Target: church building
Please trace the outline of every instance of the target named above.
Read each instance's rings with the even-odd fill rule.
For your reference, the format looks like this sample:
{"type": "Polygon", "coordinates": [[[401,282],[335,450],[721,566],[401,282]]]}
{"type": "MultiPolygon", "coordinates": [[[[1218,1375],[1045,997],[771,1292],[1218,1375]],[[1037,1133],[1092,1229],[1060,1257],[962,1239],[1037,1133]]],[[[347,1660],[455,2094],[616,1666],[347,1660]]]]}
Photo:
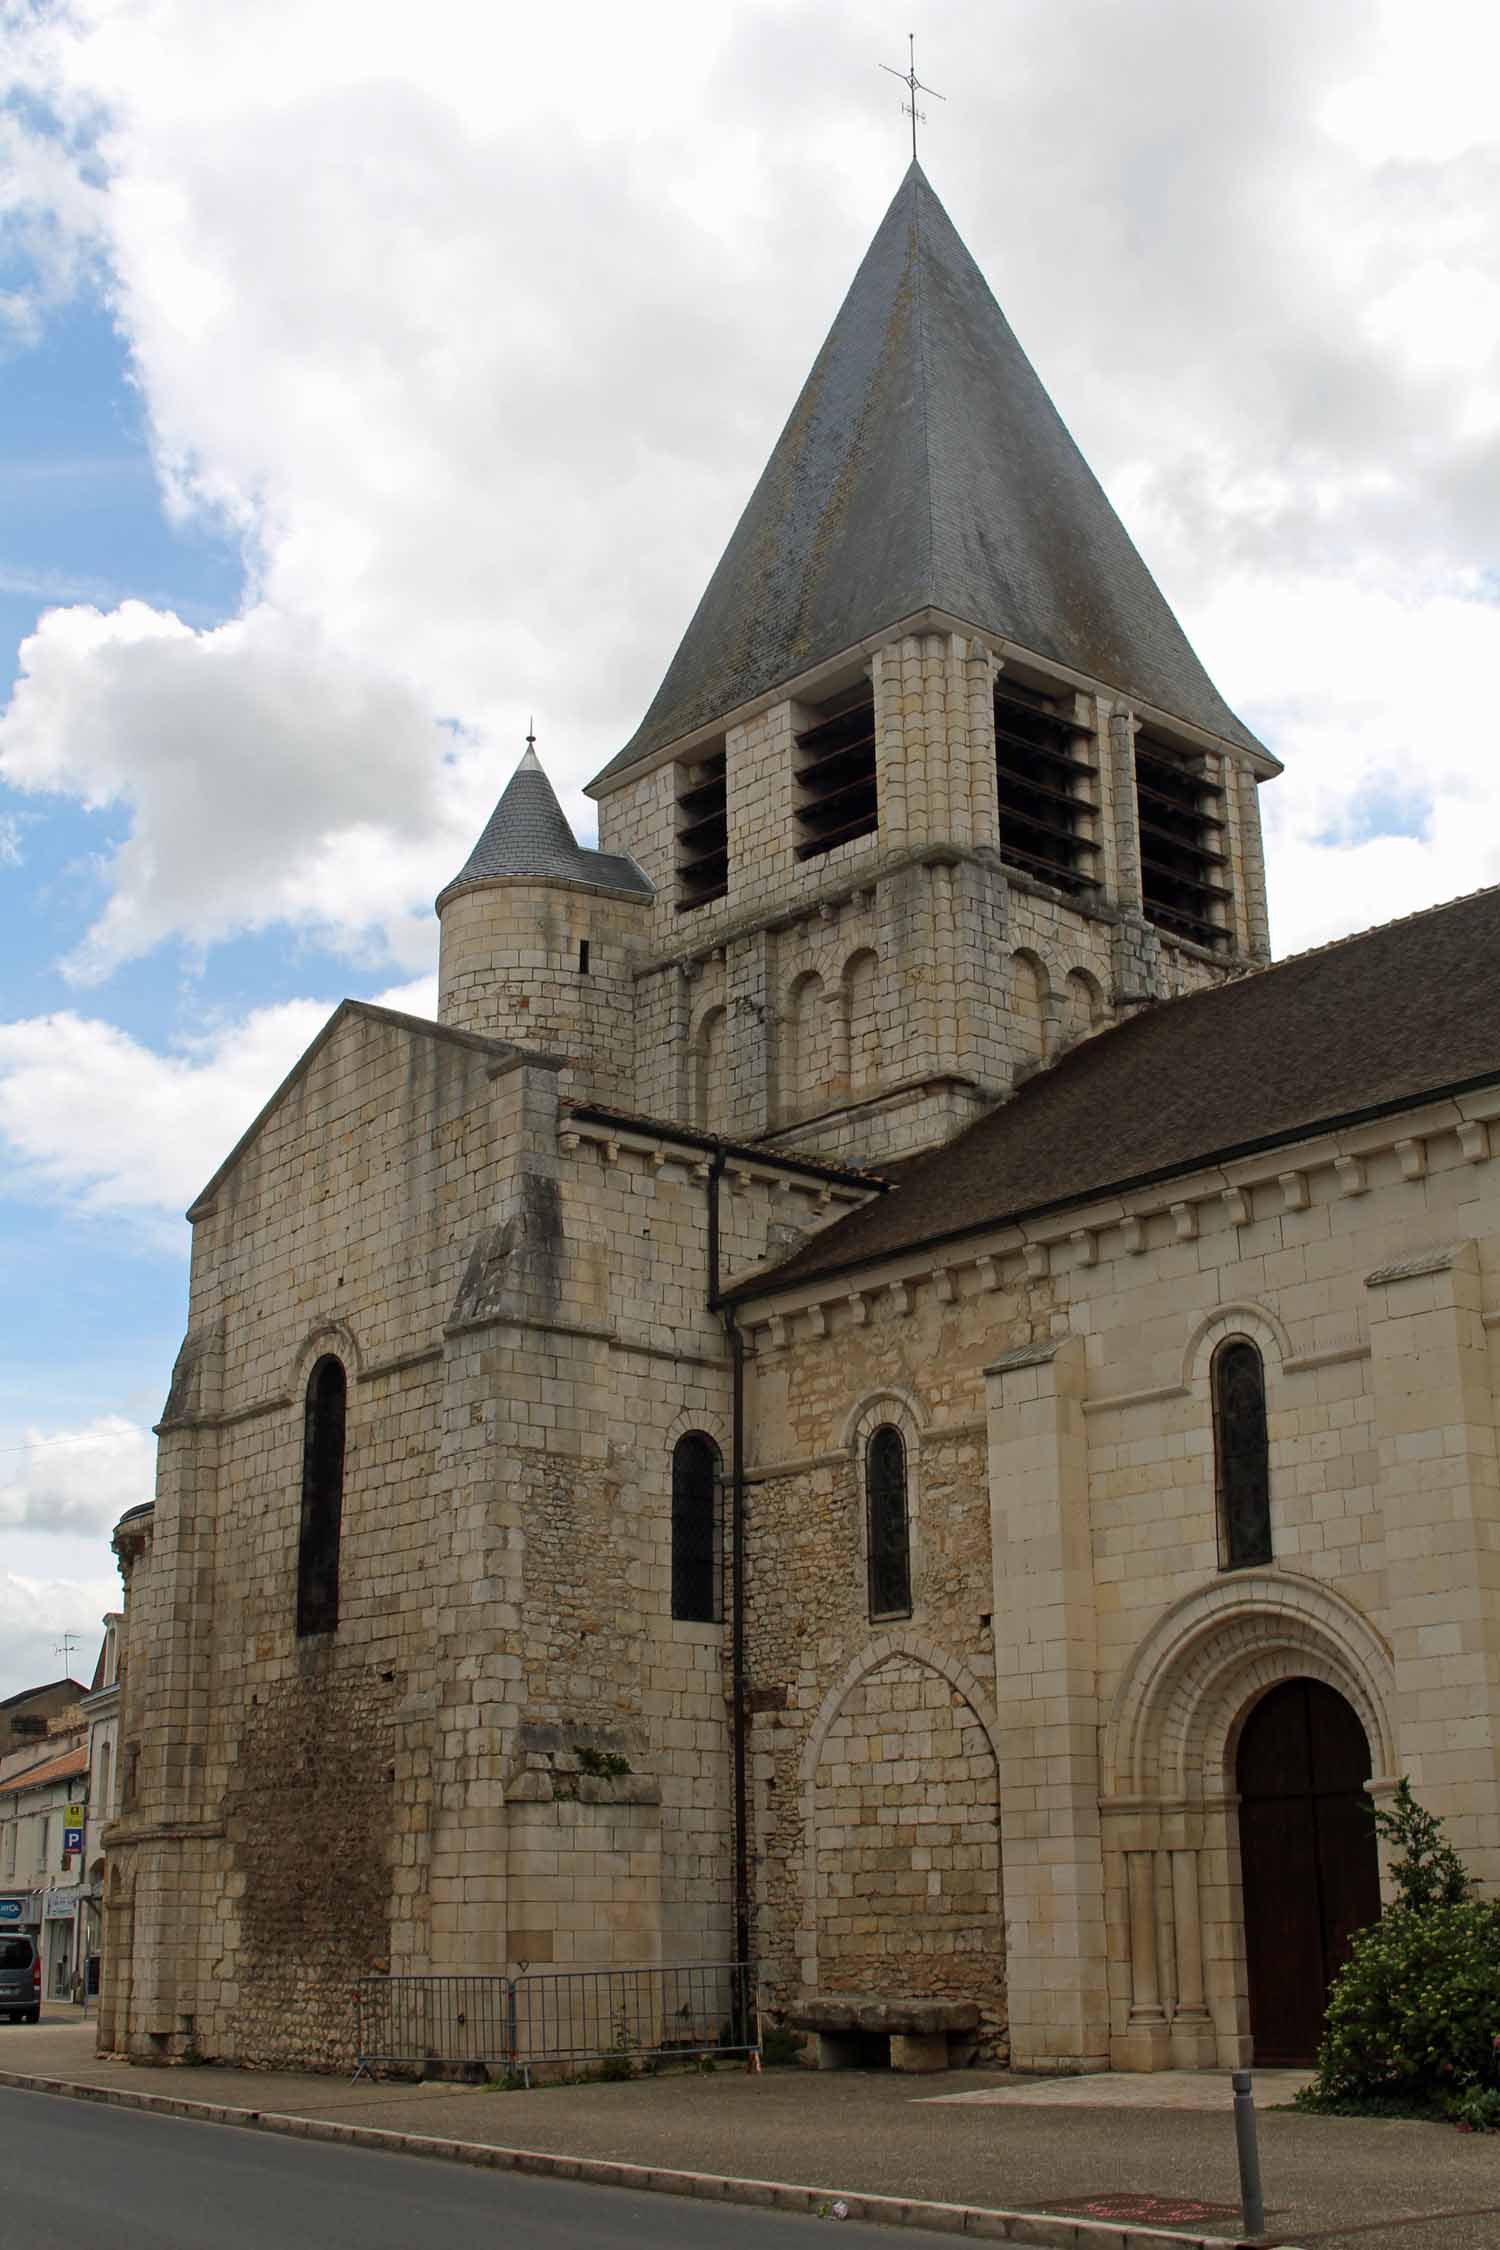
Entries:
{"type": "Polygon", "coordinates": [[[161,1425],[157,1499],[116,1534],[127,1591],[119,1817],[110,1831],[101,2045],[136,2056],[336,2064],[351,2054],[356,1977],[751,1960],[773,2018],[835,1994],[970,2003],[980,2057],[1038,2069],[1191,2067],[1310,2056],[1331,1971],[1381,1895],[1371,1804],[1406,1774],[1485,1883],[1500,1881],[1500,1516],[1494,1361],[1500,1342],[1500,895],[1484,893],[1276,965],[1270,958],[1257,794],[1280,767],[1214,689],[920,168],[911,166],[647,714],[595,782],[599,847],[579,844],[530,745],[469,860],[442,892],[438,1019],[345,1002],[195,1201],[189,1318],[161,1425]]]}

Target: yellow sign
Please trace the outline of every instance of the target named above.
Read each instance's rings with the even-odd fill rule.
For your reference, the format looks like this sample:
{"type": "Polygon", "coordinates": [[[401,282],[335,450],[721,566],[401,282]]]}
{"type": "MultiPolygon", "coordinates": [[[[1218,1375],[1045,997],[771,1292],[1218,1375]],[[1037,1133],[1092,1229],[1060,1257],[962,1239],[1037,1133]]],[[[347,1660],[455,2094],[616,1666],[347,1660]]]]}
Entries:
{"type": "Polygon", "coordinates": [[[85,1807],[81,1804],[70,1804],[65,1808],[64,1825],[71,1828],[79,1827],[83,1824],[85,1807]]]}

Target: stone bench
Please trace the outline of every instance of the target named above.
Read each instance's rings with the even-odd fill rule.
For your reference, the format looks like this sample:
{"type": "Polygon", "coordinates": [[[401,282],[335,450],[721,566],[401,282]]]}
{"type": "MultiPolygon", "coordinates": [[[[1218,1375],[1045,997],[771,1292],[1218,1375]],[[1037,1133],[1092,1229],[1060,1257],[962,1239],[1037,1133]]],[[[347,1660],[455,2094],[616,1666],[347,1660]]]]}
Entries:
{"type": "Polygon", "coordinates": [[[976,2003],[941,1999],[908,1999],[837,1994],[805,1996],[790,2008],[787,2020],[792,2028],[817,2034],[819,2070],[856,2067],[868,2059],[871,2039],[888,2038],[891,2069],[906,2072],[940,2071],[969,2058],[980,2019],[976,2003]],[[957,2042],[962,2052],[954,2054],[949,2042],[957,2042]]]}

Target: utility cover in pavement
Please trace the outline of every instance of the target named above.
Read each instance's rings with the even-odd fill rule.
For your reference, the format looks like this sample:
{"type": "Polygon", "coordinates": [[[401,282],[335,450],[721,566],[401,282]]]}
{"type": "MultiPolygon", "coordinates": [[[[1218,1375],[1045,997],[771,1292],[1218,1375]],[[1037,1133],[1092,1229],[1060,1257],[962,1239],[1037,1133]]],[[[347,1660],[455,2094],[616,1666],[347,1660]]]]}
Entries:
{"type": "Polygon", "coordinates": [[[1048,2212],[1076,2214],[1102,2220],[1154,2222],[1167,2224],[1227,2219],[1239,2220],[1239,2205],[1205,2202],[1189,2195],[1166,2195],[1154,2193],[1107,2192],[1102,2194],[1064,2202],[1049,2203],[1044,2207],[1048,2212]]]}

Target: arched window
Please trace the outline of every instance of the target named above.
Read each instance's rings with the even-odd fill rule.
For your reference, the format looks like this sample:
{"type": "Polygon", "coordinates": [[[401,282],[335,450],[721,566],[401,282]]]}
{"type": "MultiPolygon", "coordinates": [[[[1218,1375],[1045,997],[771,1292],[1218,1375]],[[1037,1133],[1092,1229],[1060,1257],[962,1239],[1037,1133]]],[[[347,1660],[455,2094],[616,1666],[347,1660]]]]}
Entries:
{"type": "Polygon", "coordinates": [[[900,1432],[893,1424],[882,1424],[871,1434],[866,1451],[866,1501],[869,1610],[872,1619],[911,1615],[910,1536],[905,1445],[900,1432]]]}
{"type": "Polygon", "coordinates": [[[707,1434],[695,1431],[680,1436],[674,1449],[672,1469],[672,1618],[710,1623],[718,1618],[718,1498],[721,1464],[719,1448],[707,1434]]]}
{"type": "Polygon", "coordinates": [[[326,1355],[314,1365],[306,1391],[301,1517],[298,1559],[297,1634],[303,1636],[332,1631],[338,1623],[339,1587],[339,1553],[344,1465],[347,1382],[344,1367],[336,1357],[326,1355]]]}
{"type": "Polygon", "coordinates": [[[1268,1563],[1272,1558],[1264,1369],[1260,1352],[1249,1339],[1239,1336],[1226,1339],[1214,1352],[1211,1368],[1214,1426],[1216,1488],[1220,1534],[1221,1568],[1234,1569],[1268,1563]]]}

